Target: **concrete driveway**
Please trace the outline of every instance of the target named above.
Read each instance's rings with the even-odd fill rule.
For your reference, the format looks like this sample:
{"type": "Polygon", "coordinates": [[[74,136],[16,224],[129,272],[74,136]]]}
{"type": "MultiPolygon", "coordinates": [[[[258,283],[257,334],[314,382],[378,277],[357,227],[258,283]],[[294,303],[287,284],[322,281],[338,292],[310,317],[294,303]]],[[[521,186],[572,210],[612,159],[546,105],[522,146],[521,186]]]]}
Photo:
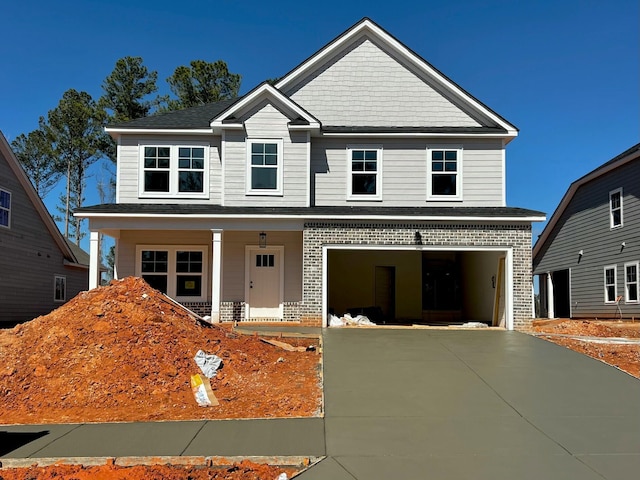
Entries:
{"type": "Polygon", "coordinates": [[[454,331],[418,329],[330,329],[324,331],[325,418],[64,425],[0,426],[0,458],[30,463],[37,457],[205,456],[328,456],[323,461],[296,478],[303,480],[417,480],[515,480],[629,480],[640,472],[640,381],[602,363],[540,339],[514,332],[496,331],[454,331]]]}
{"type": "Polygon", "coordinates": [[[553,344],[520,333],[500,331],[475,331],[352,329],[342,330],[330,329],[324,334],[326,415],[325,430],[327,459],[300,476],[301,480],[330,479],[390,479],[557,480],[624,479],[634,478],[640,470],[640,381],[607,365],[553,344]]]}

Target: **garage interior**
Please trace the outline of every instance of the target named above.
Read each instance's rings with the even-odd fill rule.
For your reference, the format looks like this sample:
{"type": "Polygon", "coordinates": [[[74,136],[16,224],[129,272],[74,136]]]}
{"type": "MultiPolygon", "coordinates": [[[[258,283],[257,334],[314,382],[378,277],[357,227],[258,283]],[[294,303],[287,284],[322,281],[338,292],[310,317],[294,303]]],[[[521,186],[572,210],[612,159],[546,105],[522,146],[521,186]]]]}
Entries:
{"type": "Polygon", "coordinates": [[[480,322],[492,326],[505,326],[505,294],[504,267],[505,251],[468,251],[361,249],[332,249],[328,252],[327,271],[327,304],[329,313],[339,316],[348,313],[352,316],[360,314],[367,316],[372,322],[381,325],[458,325],[469,322],[480,322]]]}

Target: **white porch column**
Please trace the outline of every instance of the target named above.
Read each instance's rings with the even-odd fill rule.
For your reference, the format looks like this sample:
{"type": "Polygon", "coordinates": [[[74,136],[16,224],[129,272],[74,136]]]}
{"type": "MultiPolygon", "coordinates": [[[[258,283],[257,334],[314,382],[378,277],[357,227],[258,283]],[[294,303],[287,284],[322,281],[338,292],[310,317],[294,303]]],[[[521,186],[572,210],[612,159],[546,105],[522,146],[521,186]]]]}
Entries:
{"type": "Polygon", "coordinates": [[[211,284],[212,292],[211,299],[212,303],[211,312],[211,321],[215,323],[220,322],[220,306],[222,285],[222,230],[212,230],[212,269],[211,284]]]}
{"type": "Polygon", "coordinates": [[[555,318],[554,307],[554,289],[552,280],[552,276],[550,272],[547,272],[546,277],[546,283],[547,289],[546,287],[547,307],[547,317],[551,319],[555,318]]]}
{"type": "Polygon", "coordinates": [[[89,276],[89,289],[96,288],[100,283],[100,252],[99,231],[90,231],[90,247],[89,251],[90,255],[89,276]]]}

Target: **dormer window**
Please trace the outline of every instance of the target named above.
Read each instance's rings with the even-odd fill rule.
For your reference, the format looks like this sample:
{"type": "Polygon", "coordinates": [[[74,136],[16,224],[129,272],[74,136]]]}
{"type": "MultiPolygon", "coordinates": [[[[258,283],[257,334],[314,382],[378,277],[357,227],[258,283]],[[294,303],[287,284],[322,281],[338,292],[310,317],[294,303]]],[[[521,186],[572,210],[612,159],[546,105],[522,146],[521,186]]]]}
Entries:
{"type": "Polygon", "coordinates": [[[208,177],[205,173],[208,165],[209,145],[140,145],[142,169],[141,168],[140,197],[153,198],[183,197],[188,198],[208,198],[208,177]]]}
{"type": "Polygon", "coordinates": [[[614,190],[609,193],[610,219],[610,229],[621,227],[623,226],[623,211],[622,188],[617,188],[619,189],[614,190]]]}

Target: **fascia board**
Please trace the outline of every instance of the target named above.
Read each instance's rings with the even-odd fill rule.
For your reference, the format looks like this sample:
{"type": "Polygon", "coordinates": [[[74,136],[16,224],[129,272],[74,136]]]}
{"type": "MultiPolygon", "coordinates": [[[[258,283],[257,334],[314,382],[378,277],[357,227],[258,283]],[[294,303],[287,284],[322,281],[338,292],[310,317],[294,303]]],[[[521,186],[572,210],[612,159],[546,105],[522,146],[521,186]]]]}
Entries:
{"type": "Polygon", "coordinates": [[[319,124],[318,120],[316,119],[297,104],[278,90],[270,85],[265,83],[246,95],[212,120],[210,125],[215,128],[224,128],[228,125],[221,122],[231,115],[260,100],[264,97],[271,97],[275,103],[280,103],[290,110],[311,123],[319,124]]]}
{"type": "Polygon", "coordinates": [[[406,60],[460,98],[481,114],[489,118],[507,130],[508,136],[512,138],[518,136],[518,129],[503,119],[450,80],[415,53],[369,19],[366,19],[328,45],[304,62],[278,82],[275,87],[280,90],[300,79],[309,71],[327,59],[332,57],[336,51],[349,44],[352,39],[356,38],[364,32],[369,32],[379,40],[387,45],[391,50],[396,52],[406,60]]]}
{"type": "Polygon", "coordinates": [[[638,151],[636,150],[629,155],[604,167],[600,167],[580,178],[572,183],[563,197],[534,245],[532,252],[533,259],[538,255],[542,247],[546,242],[557,223],[573,198],[577,190],[583,185],[606,174],[619,167],[633,160],[638,159],[638,151]]]}
{"type": "Polygon", "coordinates": [[[208,135],[212,134],[212,130],[210,128],[202,129],[184,129],[178,128],[174,129],[164,128],[117,128],[105,127],[104,131],[112,135],[131,134],[183,134],[204,135],[208,135]]]}
{"type": "Polygon", "coordinates": [[[418,216],[358,215],[297,215],[275,214],[266,215],[244,214],[155,214],[133,213],[126,214],[118,213],[102,213],[82,212],[75,215],[82,218],[119,218],[123,219],[150,218],[175,219],[185,218],[198,219],[296,219],[323,220],[358,220],[367,221],[371,220],[390,221],[461,221],[466,222],[471,221],[494,222],[541,222],[546,220],[545,216],[510,217],[478,216],[438,216],[432,215],[418,216]]]}
{"type": "Polygon", "coordinates": [[[331,133],[322,132],[322,136],[329,137],[400,137],[429,138],[476,138],[480,137],[485,138],[496,138],[505,139],[505,144],[517,136],[518,135],[491,133],[478,133],[474,134],[464,133],[446,133],[410,132],[393,132],[383,133],[379,132],[373,133],[367,133],[361,132],[355,133],[343,132],[329,132],[331,133]]]}
{"type": "Polygon", "coordinates": [[[37,193],[26,173],[20,165],[4,135],[0,131],[0,151],[26,193],[29,199],[41,218],[47,229],[65,257],[73,260],[77,260],[75,256],[65,241],[63,236],[45,206],[42,200],[37,193]]]}

